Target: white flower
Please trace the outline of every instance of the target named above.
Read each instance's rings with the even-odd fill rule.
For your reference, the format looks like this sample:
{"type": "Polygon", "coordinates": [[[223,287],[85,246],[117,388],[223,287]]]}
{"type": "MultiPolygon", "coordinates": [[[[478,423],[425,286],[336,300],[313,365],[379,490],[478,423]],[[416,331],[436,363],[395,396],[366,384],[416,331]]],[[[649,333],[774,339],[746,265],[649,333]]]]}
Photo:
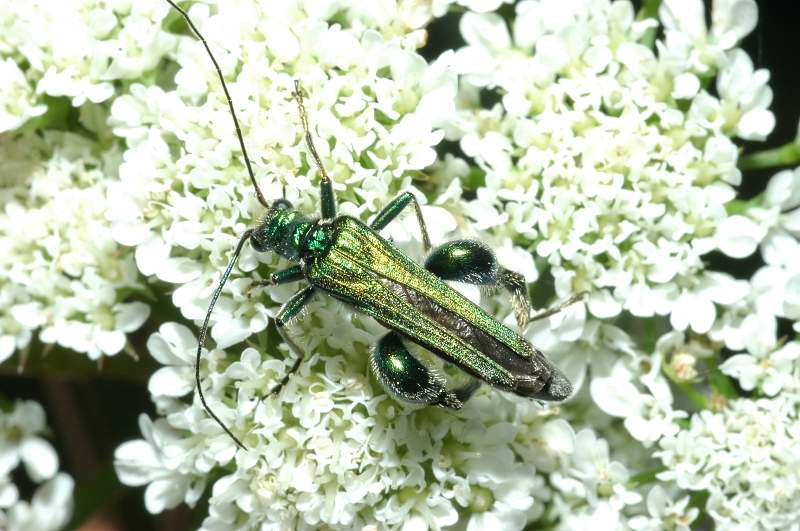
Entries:
{"type": "Polygon", "coordinates": [[[165,54],[173,49],[175,37],[162,31],[160,26],[170,7],[166,3],[155,0],[148,0],[131,5],[122,4],[111,6],[91,0],[77,0],[73,2],[53,2],[42,0],[3,8],[0,47],[11,50],[28,64],[29,77],[36,79],[36,92],[56,96],[70,96],[74,106],[81,106],[88,100],[96,103],[110,99],[115,91],[112,81],[137,77],[154,68],[165,54]]]}
{"type": "Polygon", "coordinates": [[[755,289],[753,302],[757,312],[796,320],[800,319],[800,276],[796,266],[800,256],[800,176],[800,169],[784,170],[777,173],[771,178],[760,201],[749,208],[746,213],[764,234],[759,246],[763,257],[767,265],[756,272],[751,281],[755,289]]]}
{"type": "Polygon", "coordinates": [[[10,131],[16,129],[31,118],[43,114],[47,109],[46,105],[36,103],[36,99],[22,71],[10,57],[0,61],[0,76],[4,81],[0,90],[0,132],[10,131]]]}
{"type": "MultiPolygon", "coordinates": [[[[790,259],[797,247],[795,178],[776,177],[761,201],[731,205],[742,179],[734,137],[761,139],[774,127],[767,76],[735,45],[756,23],[754,1],[716,1],[708,27],[699,1],[664,1],[661,11],[666,37],[653,48],[644,38],[659,22],[638,19],[631,1],[519,1],[512,17],[495,13],[502,0],[461,0],[471,11],[460,20],[466,46],[429,63],[416,50],[426,42],[426,25],[452,1],[259,5],[255,2],[195,4],[190,12],[214,51],[230,89],[259,183],[269,201],[285,195],[300,212],[315,217],[319,210],[318,171],[307,153],[292,92],[295,78],[303,82],[312,135],[339,198],[339,212],[367,221],[402,190],[418,195],[435,244],[453,237],[478,237],[497,250],[499,263],[524,275],[539,306],[587,290],[587,297],[524,331],[574,381],[576,392],[565,406],[547,408],[485,388],[457,412],[407,406],[385,396],[368,372],[369,353],[383,328],[318,293],[306,317],[292,322],[289,332],[307,356],[278,396],[264,396],[295,362],[267,324],[297,285],[270,286],[250,298],[248,287],[288,264],[277,256],[245,247],[211,318],[212,346],[198,366],[207,403],[248,449],[239,450],[199,402],[194,390],[195,336],[184,326],[168,322],[148,339],[148,348],[162,366],[148,382],[159,418],[140,418],[143,439],[122,444],[114,457],[123,483],[145,486],[146,509],[156,513],[181,503],[194,504],[213,479],[204,529],[393,528],[652,527],[660,517],[680,528],[696,516],[675,488],[709,487],[708,511],[717,519],[790,512],[755,502],[738,507],[731,502],[751,486],[724,484],[724,469],[755,470],[766,491],[780,499],[793,470],[781,470],[786,485],[770,483],[755,454],[749,467],[712,459],[733,447],[766,444],[757,430],[742,430],[716,393],[710,402],[730,425],[714,440],[720,418],[696,414],[686,430],[682,400],[668,384],[706,385],[701,363],[738,341],[748,353],[739,378],[786,402],[794,398],[793,364],[770,357],[779,346],[762,331],[780,317],[800,316],[800,281],[790,259]],[[749,283],[707,270],[706,254],[716,249],[739,258],[761,248],[769,267],[749,283]],[[632,478],[650,468],[654,444],[667,467],[665,491],[650,489],[646,515],[632,478]],[[458,142],[468,161],[451,157],[433,168],[444,137],[458,142]],[[761,374],[752,362],[757,351],[778,371],[761,374]],[[481,105],[483,95],[497,98],[491,110],[481,105]]],[[[176,36],[163,0],[108,5],[86,0],[64,5],[43,1],[0,8],[0,44],[14,81],[0,91],[14,128],[40,110],[33,94],[69,97],[89,135],[45,132],[2,139],[3,183],[10,183],[0,219],[0,360],[38,338],[98,357],[120,353],[151,311],[137,298],[148,288],[162,291],[168,282],[174,306],[186,319],[200,321],[239,236],[263,216],[246,173],[224,95],[203,47],[188,31],[176,36]],[[173,84],[146,72],[177,72],[173,84]]],[[[382,231],[412,256],[422,258],[413,214],[382,231]]],[[[473,286],[465,290],[502,321],[514,320],[505,294],[484,296],[473,286]]],[[[792,456],[796,434],[786,427],[780,453],[792,456]]],[[[0,506],[18,496],[0,477],[0,506]]],[[[790,402],[778,426],[792,426],[790,402]]]]}
{"type": "Polygon", "coordinates": [[[800,167],[793,170],[784,170],[777,173],[771,178],[764,193],[763,207],[753,210],[752,215],[769,229],[761,244],[761,250],[765,260],[770,265],[783,267],[792,275],[795,271],[791,266],[796,264],[800,256],[800,207],[800,167]]]}
{"type": "MultiPolygon", "coordinates": [[[[202,490],[202,480],[211,468],[228,461],[235,469],[231,474],[215,482],[210,502],[211,508],[203,527],[229,526],[233,517],[244,528],[281,528],[290,525],[349,527],[378,522],[388,527],[435,528],[457,524],[460,508],[469,511],[462,523],[478,528],[494,521],[515,529],[543,515],[548,489],[531,466],[541,458],[527,451],[517,458],[511,447],[524,448],[526,439],[521,427],[537,432],[536,443],[553,451],[550,469],[570,466],[572,449],[568,441],[572,429],[562,419],[543,427],[544,417],[536,414],[538,407],[523,400],[510,401],[500,393],[479,393],[459,415],[433,408],[411,409],[372,390],[361,340],[356,353],[347,348],[347,356],[330,352],[308,358],[279,396],[260,397],[283,376],[293,360],[272,358],[250,347],[221,376],[218,364],[225,363],[225,353],[217,349],[204,355],[202,377],[208,403],[248,446],[249,451],[233,453],[233,444],[196,401],[190,406],[163,397],[155,402],[167,416],[153,423],[145,415],[139,420],[145,439],[124,443],[115,454],[117,471],[124,484],[148,485],[144,498],[149,511],[157,512],[183,501],[191,505],[202,490]],[[431,466],[438,481],[429,482],[422,468],[431,466]],[[224,392],[236,389],[235,410],[224,392]],[[525,423],[513,423],[514,418],[525,418],[525,423]]],[[[194,348],[194,338],[175,324],[166,324],[148,342],[155,354],[169,364],[151,377],[154,383],[163,381],[162,370],[184,383],[191,373],[180,360],[194,348]]],[[[347,333],[339,315],[321,312],[314,317],[335,320],[340,336],[347,333]]]]}
{"type": "Polygon", "coordinates": [[[494,11],[501,7],[504,3],[511,3],[511,0],[456,0],[455,2],[467,8],[468,10],[480,13],[494,11]]]}
{"type": "Polygon", "coordinates": [[[689,20],[672,15],[682,8],[677,1],[661,5],[669,39],[683,38],[685,57],[678,62],[668,46],[658,48],[658,55],[637,42],[654,22],[637,23],[629,2],[595,2],[593,11],[561,3],[521,2],[510,32],[504,19],[496,14],[465,14],[460,27],[467,45],[456,52],[453,63],[463,82],[460,113],[451,120],[448,136],[459,140],[462,150],[487,174],[476,192],[477,198],[462,208],[477,230],[506,235],[547,261],[557,294],[563,298],[584,289],[589,291],[588,308],[594,317],[610,318],[625,310],[639,317],[670,314],[675,327],[706,333],[716,320],[716,304],[727,304],[710,297],[708,291],[725,294],[723,288],[705,290],[708,278],[697,279],[703,267],[702,256],[718,246],[735,257],[752,253],[767,233],[759,224],[727,215],[724,205],[735,198],[734,186],[740,184],[737,147],[728,137],[744,115],[768,105],[763,73],[750,86],[728,74],[749,64],[737,51],[724,65],[722,52],[730,50],[755,19],[749,2],[715,4],[711,34],[706,34],[702,2],[685,2],[689,20]],[[714,75],[717,68],[729,68],[719,80],[725,97],[718,99],[699,89],[698,74],[714,75]],[[717,57],[702,69],[693,69],[688,56],[702,46],[714,48],[717,57]],[[495,90],[503,103],[482,110],[474,94],[482,87],[495,90]],[[708,140],[701,144],[676,139],[671,132],[676,127],[708,140]],[[663,97],[674,90],[688,105],[663,97]],[[739,221],[753,227],[743,236],[739,221]]]}
{"type": "Polygon", "coordinates": [[[746,216],[740,215],[733,215],[721,222],[715,235],[717,247],[725,254],[734,258],[744,258],[752,254],[767,234],[767,230],[746,216]]]}
{"type": "Polygon", "coordinates": [[[133,486],[147,485],[145,493],[145,505],[148,511],[155,514],[174,507],[183,501],[193,507],[201,495],[205,487],[205,477],[200,471],[189,468],[187,463],[182,460],[178,434],[162,420],[154,423],[143,413],[139,418],[139,426],[145,439],[126,442],[116,449],[114,457],[115,469],[122,483],[133,486]]]}
{"type": "Polygon", "coordinates": [[[467,479],[470,485],[469,509],[472,515],[467,526],[467,531],[477,531],[485,529],[512,530],[522,528],[527,521],[527,514],[534,502],[534,492],[543,485],[541,479],[524,470],[501,454],[472,460],[467,466],[467,479]]]}
{"type": "Polygon", "coordinates": [[[48,432],[44,411],[39,403],[32,401],[16,401],[9,410],[0,411],[0,527],[11,530],[58,531],[66,526],[72,514],[74,481],[68,474],[58,471],[59,465],[58,457],[52,445],[41,436],[48,432]],[[28,477],[36,486],[30,502],[19,498],[19,488],[10,478],[18,480],[19,476],[15,470],[22,462],[28,477]]]}
{"type": "Polygon", "coordinates": [[[519,422],[531,425],[526,429],[521,430],[517,435],[514,447],[515,451],[524,456],[525,460],[534,464],[537,470],[549,473],[564,467],[574,452],[575,446],[575,432],[568,422],[561,418],[555,419],[542,423],[533,411],[523,411],[519,422]]]}
{"type": "MultiPolygon", "coordinates": [[[[318,212],[316,170],[309,166],[292,91],[294,78],[302,80],[318,150],[335,182],[342,212],[354,203],[360,210],[348,212],[366,219],[411,183],[407,172],[423,169],[435,160],[434,146],[442,139],[437,125],[450,113],[457,83],[445,60],[429,65],[409,47],[410,42],[392,37],[397,27],[384,34],[364,26],[380,22],[369,10],[346,10],[355,25],[346,28],[308,17],[295,9],[256,11],[256,6],[236,5],[212,14],[199,5],[192,8],[193,19],[215,50],[234,49],[242,69],[238,79],[229,83],[238,105],[243,105],[251,94],[269,92],[272,103],[265,112],[251,105],[238,110],[248,145],[258,145],[264,148],[252,154],[262,189],[268,198],[280,197],[285,182],[288,198],[302,213],[318,212]],[[271,64],[252,40],[253,33],[267,32],[275,26],[292,29],[274,51],[278,62],[271,64]],[[230,18],[238,32],[219,31],[230,18]],[[293,52],[297,47],[316,51],[310,56],[293,52]]],[[[252,187],[238,158],[238,147],[226,103],[218,91],[218,81],[200,42],[182,38],[176,60],[182,66],[176,77],[177,91],[167,93],[155,87],[133,86],[129,94],[114,101],[110,119],[116,133],[127,139],[129,149],[119,170],[124,186],[110,188],[123,207],[111,214],[117,242],[136,246],[136,263],[141,272],[178,285],[173,300],[187,318],[201,319],[236,237],[263,214],[253,199],[252,187]],[[194,95],[210,93],[199,105],[194,95]],[[176,190],[164,183],[184,183],[176,190]]],[[[241,271],[250,273],[262,262],[274,267],[279,263],[274,255],[254,253],[247,245],[211,319],[211,336],[221,348],[233,345],[266,328],[268,318],[289,295],[287,287],[267,288],[263,297],[246,298],[248,279],[241,278],[241,271]]]]}
{"type": "Polygon", "coordinates": [[[782,388],[792,380],[794,363],[800,356],[800,343],[793,342],[771,351],[766,351],[759,349],[753,349],[748,353],[736,354],[720,365],[720,370],[727,375],[737,378],[742,388],[749,391],[758,387],[768,396],[773,396],[780,392],[782,388]]]}
{"type": "Polygon", "coordinates": [[[656,341],[656,351],[660,357],[654,359],[660,359],[667,363],[662,367],[666,376],[677,383],[691,383],[700,379],[701,370],[698,366],[699,362],[709,357],[713,358],[717,353],[713,347],[705,342],[701,336],[687,335],[676,330],[663,335],[656,341]]]}
{"type": "Polygon", "coordinates": [[[715,272],[705,272],[696,275],[688,281],[695,285],[680,290],[680,294],[675,301],[670,316],[670,322],[676,330],[682,331],[690,327],[698,333],[706,333],[711,329],[717,315],[715,303],[722,305],[731,305],[744,299],[748,294],[749,287],[747,282],[736,280],[731,275],[715,272]]]}
{"type": "Polygon", "coordinates": [[[689,531],[691,523],[695,521],[701,511],[696,507],[688,507],[689,497],[685,496],[677,501],[665,491],[661,485],[655,485],[648,493],[646,500],[646,505],[648,512],[648,516],[635,516],[629,520],[630,528],[636,531],[657,531],[666,529],[673,531],[689,531]]]}
{"type": "Polygon", "coordinates": [[[750,279],[750,289],[747,296],[726,308],[720,313],[709,334],[713,340],[724,344],[728,348],[735,351],[746,349],[752,352],[764,352],[775,345],[775,319],[780,316],[787,315],[790,307],[784,307],[784,300],[792,298],[788,270],[778,266],[766,266],[759,269],[750,279]]]}
{"type": "Polygon", "coordinates": [[[59,466],[58,457],[52,445],[41,436],[46,429],[44,409],[36,402],[32,401],[16,402],[12,411],[0,417],[0,474],[8,473],[18,466],[20,462],[24,465],[28,476],[35,482],[40,482],[52,478],[58,470],[59,466]]]}
{"type": "Polygon", "coordinates": [[[677,420],[685,416],[684,412],[672,408],[673,397],[668,385],[661,373],[661,362],[659,354],[647,361],[651,371],[641,377],[645,392],[641,391],[632,381],[634,375],[623,361],[618,362],[607,377],[596,376],[592,379],[590,387],[591,396],[600,409],[610,415],[624,419],[624,425],[631,435],[646,446],[651,445],[666,435],[673,435],[678,432],[677,420]]]}
{"type": "Polygon", "coordinates": [[[704,73],[717,62],[723,52],[732,48],[755,28],[758,14],[757,3],[753,0],[714,0],[712,4],[711,27],[707,26],[705,18],[705,6],[702,0],[666,0],[660,5],[659,16],[665,27],[666,39],[666,50],[685,61],[697,72],[704,73]]]}
{"type": "Polygon", "coordinates": [[[52,531],[63,530],[69,522],[73,508],[73,500],[74,480],[66,474],[60,473],[39,486],[34,493],[30,503],[23,501],[17,503],[10,509],[5,517],[0,512],[0,524],[5,524],[9,530],[52,531]]]}
{"type": "Polygon", "coordinates": [[[768,109],[772,101],[772,90],[767,84],[769,80],[769,71],[765,69],[754,70],[752,62],[745,51],[737,49],[729,53],[721,66],[717,81],[717,90],[720,96],[721,110],[725,120],[724,127],[732,128],[738,137],[748,140],[764,140],[775,126],[775,116],[768,109]]]}
{"type": "Polygon", "coordinates": [[[572,466],[565,472],[556,472],[551,478],[557,490],[567,499],[584,499],[588,502],[586,507],[570,518],[568,513],[564,515],[567,519],[563,524],[567,528],[584,526],[581,522],[584,518],[592,517],[608,523],[614,522],[611,528],[616,528],[622,512],[626,506],[638,503],[641,499],[640,495],[628,487],[629,472],[622,462],[610,460],[608,442],[600,438],[588,428],[577,433],[576,438],[575,450],[572,456],[572,466]]]}
{"type": "Polygon", "coordinates": [[[194,374],[195,353],[197,346],[197,340],[191,331],[183,325],[175,323],[164,323],[159,327],[159,331],[148,338],[147,345],[148,350],[153,357],[164,366],[155,372],[151,377],[148,383],[148,388],[151,394],[155,396],[181,397],[193,390],[195,385],[194,374]]]}

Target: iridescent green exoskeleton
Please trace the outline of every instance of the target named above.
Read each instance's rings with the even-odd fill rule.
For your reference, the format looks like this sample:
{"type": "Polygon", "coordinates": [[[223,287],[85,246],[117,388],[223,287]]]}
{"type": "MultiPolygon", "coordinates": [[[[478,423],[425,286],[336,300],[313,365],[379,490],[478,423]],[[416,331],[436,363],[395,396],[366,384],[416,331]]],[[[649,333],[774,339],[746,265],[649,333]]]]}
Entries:
{"type": "Polygon", "coordinates": [[[183,10],[168,0],[183,16],[206,48],[216,68],[226,94],[247,167],[259,201],[268,209],[258,226],[244,232],[214,294],[201,330],[197,354],[196,384],[204,407],[242,449],[244,445],[207,406],[200,387],[199,362],[211,312],[243,246],[249,241],[256,252],[275,252],[299,264],[275,273],[256,285],[274,285],[293,282],[306,283],[281,309],[275,318],[276,328],[296,358],[292,368],[270,394],[277,393],[300,366],[305,354],[287,333],[286,326],[317,295],[330,295],[360,312],[370,316],[389,330],[371,351],[370,365],[380,383],[395,398],[412,403],[460,409],[482,382],[505,391],[540,400],[561,401],[568,397],[573,389],[566,377],[523,337],[495,319],[444,282],[453,281],[504,288],[510,293],[518,324],[523,327],[531,316],[526,287],[522,276],[498,266],[494,253],[483,242],[472,240],[451,241],[432,250],[419,203],[410,192],[403,193],[388,204],[369,224],[348,216],[337,216],[332,182],[315,149],[299,83],[295,82],[294,96],[298,108],[307,148],[320,173],[320,217],[306,217],[283,198],[267,203],[257,185],[224,80],[209,47],[183,10]],[[380,235],[380,231],[399,216],[408,205],[414,207],[427,257],[423,266],[410,259],[391,242],[380,235]],[[407,342],[414,342],[475,378],[468,384],[449,390],[443,376],[425,364],[409,351],[407,342]]]}

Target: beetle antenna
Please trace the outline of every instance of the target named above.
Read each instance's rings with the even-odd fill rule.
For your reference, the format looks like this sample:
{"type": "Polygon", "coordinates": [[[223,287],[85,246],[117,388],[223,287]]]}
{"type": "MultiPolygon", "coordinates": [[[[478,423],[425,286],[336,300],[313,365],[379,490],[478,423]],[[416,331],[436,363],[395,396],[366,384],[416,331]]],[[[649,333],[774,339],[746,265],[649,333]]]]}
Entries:
{"type": "Polygon", "coordinates": [[[230,430],[208,405],[203,394],[200,379],[200,367],[201,353],[204,346],[211,314],[225,284],[243,247],[243,246],[254,230],[249,229],[242,235],[232,256],[226,268],[221,277],[220,282],[214,292],[199,335],[195,369],[195,375],[197,390],[202,404],[211,417],[220,425],[227,435],[233,439],[239,448],[246,450],[246,448],[243,444],[230,430]]]}
{"type": "Polygon", "coordinates": [[[307,112],[304,103],[303,91],[299,80],[295,80],[294,85],[295,89],[293,95],[296,101],[298,108],[304,133],[305,141],[308,149],[320,173],[322,182],[330,182],[330,178],[327,173],[316,150],[310,130],[307,112]]]}
{"type": "Polygon", "coordinates": [[[185,10],[180,7],[172,0],[166,0],[176,11],[180,13],[196,36],[202,43],[210,58],[218,75],[220,81],[232,116],[238,140],[240,144],[248,173],[255,190],[258,200],[264,207],[269,208],[269,204],[265,199],[257,182],[251,164],[245,145],[238,120],[233,105],[231,96],[229,92],[220,68],[207,42],[192,21],[185,10]]]}

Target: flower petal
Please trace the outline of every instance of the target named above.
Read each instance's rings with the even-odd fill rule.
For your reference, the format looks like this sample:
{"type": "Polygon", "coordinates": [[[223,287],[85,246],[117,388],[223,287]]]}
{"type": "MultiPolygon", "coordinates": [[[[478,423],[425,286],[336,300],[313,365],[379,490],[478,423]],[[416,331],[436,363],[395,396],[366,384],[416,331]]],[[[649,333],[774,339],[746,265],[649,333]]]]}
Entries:
{"type": "Polygon", "coordinates": [[[58,470],[59,464],[58,456],[50,443],[39,437],[30,437],[23,440],[19,449],[21,458],[26,468],[27,473],[34,481],[39,482],[52,478],[58,470]]]}
{"type": "Polygon", "coordinates": [[[735,215],[727,218],[721,222],[717,229],[715,240],[717,247],[725,254],[734,258],[744,258],[752,254],[766,234],[766,230],[745,216],[739,215],[735,215]]]}

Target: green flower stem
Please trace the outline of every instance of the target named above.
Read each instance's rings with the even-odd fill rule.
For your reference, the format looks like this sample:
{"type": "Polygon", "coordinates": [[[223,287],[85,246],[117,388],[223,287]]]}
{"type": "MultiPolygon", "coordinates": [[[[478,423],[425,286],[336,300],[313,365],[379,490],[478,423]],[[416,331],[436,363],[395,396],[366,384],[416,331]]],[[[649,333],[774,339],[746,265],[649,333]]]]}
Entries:
{"type": "Polygon", "coordinates": [[[750,154],[740,159],[738,166],[741,170],[753,170],[786,166],[791,166],[800,163],[800,143],[796,140],[780,147],[766,150],[750,154]]]}
{"type": "Polygon", "coordinates": [[[692,402],[701,410],[708,409],[708,403],[706,397],[702,393],[695,389],[692,385],[685,383],[676,385],[689,399],[692,402]]]}
{"type": "MultiPolygon", "coordinates": [[[[645,0],[640,10],[637,15],[637,20],[643,20],[649,18],[658,18],[658,11],[662,0],[645,0]]],[[[646,31],[642,37],[641,44],[652,49],[654,45],[658,28],[651,28],[646,31]]]]}
{"type": "Polygon", "coordinates": [[[733,399],[738,398],[738,393],[731,380],[729,377],[718,370],[718,363],[716,359],[712,359],[707,362],[709,371],[709,381],[713,389],[728,399],[733,399]]]}
{"type": "Polygon", "coordinates": [[[643,350],[646,352],[651,352],[655,350],[655,346],[661,333],[659,330],[655,319],[642,319],[643,336],[643,350]]]}

